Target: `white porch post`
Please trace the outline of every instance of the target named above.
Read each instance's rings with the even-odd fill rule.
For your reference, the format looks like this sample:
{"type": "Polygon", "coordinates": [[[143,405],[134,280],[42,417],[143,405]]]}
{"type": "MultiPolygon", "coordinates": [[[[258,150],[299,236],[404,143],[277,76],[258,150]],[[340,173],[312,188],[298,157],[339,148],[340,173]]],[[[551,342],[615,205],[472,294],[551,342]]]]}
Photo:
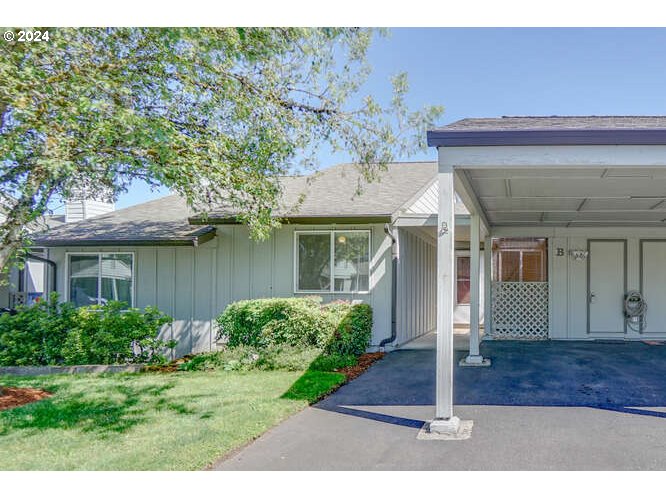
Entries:
{"type": "Polygon", "coordinates": [[[436,433],[457,433],[460,426],[460,420],[453,415],[453,321],[454,299],[454,257],[455,223],[454,206],[455,198],[453,165],[443,162],[441,148],[439,154],[439,172],[438,176],[439,192],[439,203],[437,235],[437,344],[436,367],[436,403],[435,418],[429,425],[429,431],[436,433]]]}
{"type": "Polygon", "coordinates": [[[484,241],[484,335],[487,339],[491,335],[493,326],[492,323],[492,237],[488,231],[484,241]]]}
{"type": "Polygon", "coordinates": [[[488,366],[490,363],[480,355],[480,336],[479,332],[480,328],[479,312],[480,306],[480,294],[481,290],[480,275],[480,217],[478,213],[471,214],[470,227],[470,322],[469,353],[467,357],[461,360],[460,365],[465,366],[488,366]]]}

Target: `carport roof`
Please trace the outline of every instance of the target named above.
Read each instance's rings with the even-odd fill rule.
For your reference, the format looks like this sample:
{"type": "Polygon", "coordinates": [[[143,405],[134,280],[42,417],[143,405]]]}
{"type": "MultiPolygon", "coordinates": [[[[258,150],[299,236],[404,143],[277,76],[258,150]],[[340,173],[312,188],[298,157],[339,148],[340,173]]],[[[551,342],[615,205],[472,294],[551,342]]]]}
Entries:
{"type": "Polygon", "coordinates": [[[442,127],[428,131],[428,146],[434,146],[536,145],[666,145],[666,116],[504,116],[497,118],[466,118],[442,127]]]}
{"type": "Polygon", "coordinates": [[[431,145],[448,146],[442,155],[455,165],[466,191],[491,226],[661,226],[666,224],[666,116],[516,116],[514,117],[464,119],[439,129],[430,131],[428,137],[431,145]]]}

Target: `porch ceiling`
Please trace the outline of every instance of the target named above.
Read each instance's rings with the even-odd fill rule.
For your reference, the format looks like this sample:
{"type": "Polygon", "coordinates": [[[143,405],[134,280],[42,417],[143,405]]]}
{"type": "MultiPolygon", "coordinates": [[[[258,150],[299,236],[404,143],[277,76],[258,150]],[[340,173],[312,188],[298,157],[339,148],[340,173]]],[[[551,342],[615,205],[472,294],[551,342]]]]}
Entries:
{"type": "Polygon", "coordinates": [[[616,167],[610,168],[585,166],[578,168],[472,168],[463,170],[491,225],[496,226],[545,225],[552,226],[600,226],[617,225],[666,226],[666,167],[616,167]]]}

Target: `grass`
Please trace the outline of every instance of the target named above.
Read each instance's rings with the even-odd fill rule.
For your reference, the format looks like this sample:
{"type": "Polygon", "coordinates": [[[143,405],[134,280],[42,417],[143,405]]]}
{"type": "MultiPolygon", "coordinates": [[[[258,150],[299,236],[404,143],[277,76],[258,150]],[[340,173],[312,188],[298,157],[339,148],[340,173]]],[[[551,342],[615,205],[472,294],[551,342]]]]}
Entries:
{"type": "Polygon", "coordinates": [[[0,470],[190,470],[201,469],[225,454],[255,438],[287,417],[333,390],[344,381],[344,374],[307,369],[295,370],[254,370],[240,371],[219,369],[210,371],[99,375],[66,375],[43,377],[0,377],[0,385],[38,387],[54,392],[53,397],[21,407],[0,412],[0,470]]]}

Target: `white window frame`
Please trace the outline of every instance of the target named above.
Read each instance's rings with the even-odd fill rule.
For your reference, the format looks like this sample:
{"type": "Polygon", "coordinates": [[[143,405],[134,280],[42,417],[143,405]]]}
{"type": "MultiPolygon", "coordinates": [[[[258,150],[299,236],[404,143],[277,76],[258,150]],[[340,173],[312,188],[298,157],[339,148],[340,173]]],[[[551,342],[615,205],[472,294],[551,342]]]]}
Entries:
{"type": "Polygon", "coordinates": [[[294,265],[293,288],[295,294],[328,294],[351,295],[365,295],[370,294],[372,287],[370,265],[372,258],[372,231],[368,229],[338,229],[318,230],[302,230],[294,231],[293,251],[294,255],[294,265]],[[335,238],[337,233],[365,233],[368,237],[368,291],[353,291],[349,292],[339,291],[335,291],[334,261],[335,253],[335,238]],[[330,277],[329,290],[300,290],[298,286],[299,262],[298,239],[301,234],[311,235],[322,234],[330,234],[330,268],[329,273],[330,277]]]}
{"type": "Polygon", "coordinates": [[[101,305],[101,296],[100,296],[102,287],[101,278],[101,257],[107,255],[129,255],[132,257],[131,270],[132,279],[131,292],[131,303],[127,305],[131,308],[135,308],[136,266],[136,257],[135,252],[129,251],[115,251],[93,252],[83,252],[66,252],[65,257],[65,268],[66,290],[66,301],[70,302],[71,288],[71,279],[69,274],[70,260],[70,256],[98,256],[99,266],[100,271],[98,273],[98,288],[97,305],[101,305]]]}

